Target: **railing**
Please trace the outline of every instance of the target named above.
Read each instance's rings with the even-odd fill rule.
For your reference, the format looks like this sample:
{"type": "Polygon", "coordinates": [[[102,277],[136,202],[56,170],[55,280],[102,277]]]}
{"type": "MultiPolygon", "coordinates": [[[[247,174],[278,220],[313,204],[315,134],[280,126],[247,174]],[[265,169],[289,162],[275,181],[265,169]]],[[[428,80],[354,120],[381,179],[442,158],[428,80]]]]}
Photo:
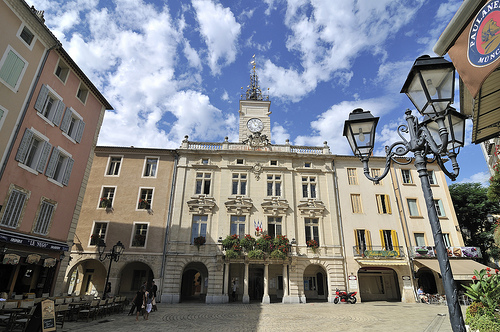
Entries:
{"type": "Polygon", "coordinates": [[[354,257],[375,258],[381,258],[385,259],[398,258],[405,257],[404,251],[404,247],[400,246],[393,246],[388,248],[383,246],[354,246],[353,249],[354,257]]]}
{"type": "Polygon", "coordinates": [[[189,142],[189,144],[188,149],[207,150],[222,150],[222,143],[199,142],[198,142],[189,142]]]}
{"type": "MultiPolygon", "coordinates": [[[[482,258],[481,248],[477,247],[448,247],[447,249],[449,258],[482,258]]],[[[436,258],[435,247],[433,246],[417,246],[412,248],[411,254],[412,258],[436,258]]]]}

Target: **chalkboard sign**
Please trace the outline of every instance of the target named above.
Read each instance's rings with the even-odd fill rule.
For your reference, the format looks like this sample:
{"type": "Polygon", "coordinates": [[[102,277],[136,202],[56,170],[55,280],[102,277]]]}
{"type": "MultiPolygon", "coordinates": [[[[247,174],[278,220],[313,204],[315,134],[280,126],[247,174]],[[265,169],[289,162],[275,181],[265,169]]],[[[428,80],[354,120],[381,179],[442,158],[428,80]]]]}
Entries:
{"type": "Polygon", "coordinates": [[[50,300],[46,300],[41,302],[42,304],[41,316],[42,322],[42,332],[54,331],[56,330],[55,321],[55,312],[54,301],[50,300]]]}

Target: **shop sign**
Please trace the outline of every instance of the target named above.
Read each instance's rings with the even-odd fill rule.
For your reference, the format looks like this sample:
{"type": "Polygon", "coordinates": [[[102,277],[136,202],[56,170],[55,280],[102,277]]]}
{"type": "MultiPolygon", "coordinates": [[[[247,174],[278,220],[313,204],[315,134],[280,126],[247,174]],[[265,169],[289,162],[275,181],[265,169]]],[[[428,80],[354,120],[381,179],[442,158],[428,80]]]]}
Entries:
{"type": "Polygon", "coordinates": [[[42,332],[56,331],[55,318],[54,301],[50,300],[44,300],[41,304],[42,312],[41,316],[42,322],[42,332]]]}
{"type": "Polygon", "coordinates": [[[393,250],[365,250],[364,252],[364,256],[367,257],[395,257],[399,256],[398,252],[393,250]]]}
{"type": "Polygon", "coordinates": [[[469,62],[476,67],[484,67],[489,65],[496,61],[500,58],[500,0],[495,0],[488,3],[480,10],[472,22],[469,34],[468,42],[468,49],[467,53],[469,62]]]}
{"type": "Polygon", "coordinates": [[[56,265],[56,259],[54,258],[46,258],[44,261],[44,262],[43,266],[46,267],[52,267],[56,265]]]}
{"type": "MultiPolygon", "coordinates": [[[[476,247],[447,247],[447,253],[449,257],[460,258],[478,258],[482,257],[480,249],[476,247]]],[[[414,258],[436,258],[435,247],[429,246],[414,247],[414,258]]]]}
{"type": "Polygon", "coordinates": [[[36,254],[31,254],[27,256],[26,261],[27,264],[36,264],[40,261],[41,257],[40,255],[36,254]]]}
{"type": "Polygon", "coordinates": [[[9,243],[22,245],[35,247],[44,249],[60,251],[68,251],[69,247],[66,245],[54,243],[49,242],[41,240],[29,238],[17,235],[13,235],[2,233],[4,234],[0,234],[0,238],[3,242],[7,242],[9,243]]]}
{"type": "Polygon", "coordinates": [[[5,254],[3,260],[3,264],[6,264],[15,265],[19,264],[20,256],[15,254],[5,254]]]}

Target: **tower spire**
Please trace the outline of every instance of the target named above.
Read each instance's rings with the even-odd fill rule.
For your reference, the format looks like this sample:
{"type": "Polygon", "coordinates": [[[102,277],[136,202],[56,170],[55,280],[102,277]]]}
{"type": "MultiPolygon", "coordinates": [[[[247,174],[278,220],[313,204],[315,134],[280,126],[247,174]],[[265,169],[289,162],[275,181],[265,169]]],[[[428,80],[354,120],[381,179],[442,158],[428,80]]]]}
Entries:
{"type": "Polygon", "coordinates": [[[252,57],[252,61],[250,62],[252,66],[252,72],[250,75],[250,85],[247,86],[246,94],[244,96],[242,93],[241,99],[252,100],[258,100],[260,101],[265,100],[269,100],[269,96],[267,95],[263,95],[258,82],[258,76],[256,72],[256,68],[255,53],[252,57]]]}

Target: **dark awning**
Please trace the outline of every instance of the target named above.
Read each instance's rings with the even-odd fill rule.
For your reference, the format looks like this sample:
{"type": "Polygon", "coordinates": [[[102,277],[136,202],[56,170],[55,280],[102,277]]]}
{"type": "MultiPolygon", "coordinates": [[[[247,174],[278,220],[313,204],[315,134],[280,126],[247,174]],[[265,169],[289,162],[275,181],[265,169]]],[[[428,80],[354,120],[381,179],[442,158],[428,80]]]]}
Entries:
{"type": "Polygon", "coordinates": [[[4,230],[0,230],[0,241],[15,244],[34,247],[42,249],[52,250],[57,251],[68,251],[69,247],[66,242],[57,241],[19,233],[11,232],[4,230]]]}
{"type": "MultiPolygon", "coordinates": [[[[451,260],[450,258],[450,263],[454,280],[471,280],[475,270],[479,271],[488,267],[484,265],[469,259],[457,259],[451,260]]],[[[438,273],[441,273],[440,270],[439,264],[437,259],[415,259],[414,261],[433,270],[438,273]]]]}

